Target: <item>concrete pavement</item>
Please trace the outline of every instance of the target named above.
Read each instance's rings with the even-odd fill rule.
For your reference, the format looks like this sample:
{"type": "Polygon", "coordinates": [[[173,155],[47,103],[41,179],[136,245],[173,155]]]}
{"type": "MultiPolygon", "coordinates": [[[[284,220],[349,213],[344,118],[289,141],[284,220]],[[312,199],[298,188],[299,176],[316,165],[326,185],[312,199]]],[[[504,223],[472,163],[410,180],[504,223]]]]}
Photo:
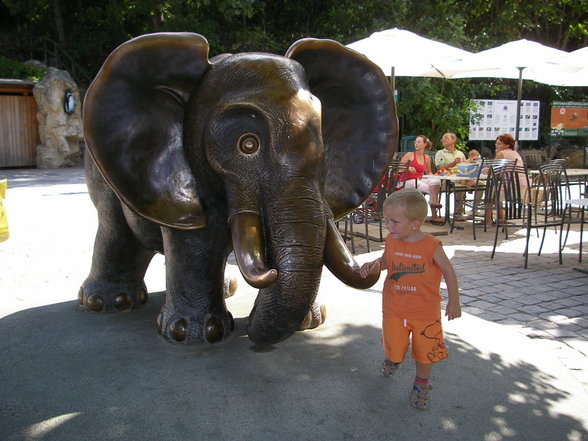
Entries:
{"type": "MultiPolygon", "coordinates": [[[[408,402],[415,366],[408,357],[395,378],[383,378],[378,371],[382,356],[379,340],[381,279],[372,289],[361,291],[344,286],[325,269],[319,297],[328,307],[327,323],[315,330],[297,333],[287,341],[259,353],[245,335],[245,323],[257,292],[244,282],[233,264],[229,269],[240,278],[236,295],[226,301],[236,320],[234,336],[219,345],[187,347],[163,341],[156,332],[155,319],[164,301],[164,260],[158,255],[151,264],[146,279],[151,298],[145,308],[126,314],[101,315],[83,312],[77,308],[77,290],[89,271],[97,219],[80,169],[54,170],[0,170],[0,178],[9,178],[6,205],[12,238],[0,245],[0,441],[40,440],[419,440],[586,440],[588,427],[587,348],[588,276],[571,269],[577,264],[577,234],[571,237],[562,267],[557,262],[557,240],[549,240],[542,257],[532,256],[529,270],[522,270],[521,234],[501,242],[496,259],[490,260],[490,233],[473,242],[470,228],[441,237],[459,275],[464,317],[444,324],[450,358],[432,368],[433,402],[426,412],[412,408],[408,402]]],[[[373,258],[379,251],[356,256],[360,262],[373,258]]],[[[442,232],[444,227],[427,226],[428,230],[442,232]]]]}

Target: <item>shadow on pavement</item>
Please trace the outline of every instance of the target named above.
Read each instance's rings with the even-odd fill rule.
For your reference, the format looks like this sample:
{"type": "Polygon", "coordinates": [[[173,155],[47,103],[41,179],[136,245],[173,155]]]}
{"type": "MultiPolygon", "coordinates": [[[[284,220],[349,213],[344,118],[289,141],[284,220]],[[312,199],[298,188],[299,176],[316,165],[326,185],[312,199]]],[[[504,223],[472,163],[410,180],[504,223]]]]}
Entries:
{"type": "Polygon", "coordinates": [[[395,378],[384,378],[378,373],[381,356],[378,327],[332,321],[313,331],[300,332],[269,351],[257,352],[245,334],[246,317],[236,317],[235,335],[217,346],[186,346],[165,342],[157,335],[155,319],[164,301],[164,293],[153,293],[145,308],[126,314],[99,315],[80,311],[74,301],[23,310],[0,319],[0,373],[0,437],[3,441],[92,439],[97,440],[344,440],[411,440],[422,439],[447,440],[580,440],[586,433],[582,421],[570,415],[583,413],[571,400],[571,391],[560,387],[549,366],[540,369],[543,354],[533,354],[527,339],[509,338],[495,324],[483,329],[475,317],[446,332],[450,358],[434,367],[432,381],[434,386],[432,407],[425,412],[412,408],[408,402],[414,371],[413,361],[408,359],[395,378]],[[499,355],[494,347],[509,346],[508,355],[499,355]]]}

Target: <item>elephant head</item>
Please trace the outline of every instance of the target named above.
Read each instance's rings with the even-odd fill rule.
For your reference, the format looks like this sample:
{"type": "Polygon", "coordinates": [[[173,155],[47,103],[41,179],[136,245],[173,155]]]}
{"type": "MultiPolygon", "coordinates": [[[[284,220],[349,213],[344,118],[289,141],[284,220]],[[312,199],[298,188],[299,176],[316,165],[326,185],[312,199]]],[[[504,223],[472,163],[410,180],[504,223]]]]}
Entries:
{"type": "MultiPolygon", "coordinates": [[[[334,223],[361,203],[376,188],[397,146],[397,122],[391,89],[383,72],[365,57],[331,40],[303,39],[292,45],[285,57],[262,53],[245,53],[208,58],[208,44],[203,36],[190,33],[163,33],[138,37],[120,46],[109,57],[87,92],[84,120],[88,150],[102,174],[120,198],[135,213],[166,228],[185,230],[204,230],[221,223],[230,231],[235,258],[246,281],[260,290],[248,324],[249,337],[258,344],[270,344],[284,339],[300,327],[317,294],[323,263],[346,284],[364,289],[377,281],[379,270],[363,280],[334,223]]],[[[222,242],[217,252],[227,253],[222,242]]]]}

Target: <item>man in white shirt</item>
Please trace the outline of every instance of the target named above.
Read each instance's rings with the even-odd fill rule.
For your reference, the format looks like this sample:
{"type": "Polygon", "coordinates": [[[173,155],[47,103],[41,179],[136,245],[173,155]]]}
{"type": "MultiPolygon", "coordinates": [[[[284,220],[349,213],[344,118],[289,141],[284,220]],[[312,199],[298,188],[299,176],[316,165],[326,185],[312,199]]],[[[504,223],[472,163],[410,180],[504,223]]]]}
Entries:
{"type": "MultiPolygon", "coordinates": [[[[465,162],[466,159],[464,153],[456,149],[457,136],[453,133],[449,132],[444,134],[441,139],[442,144],[444,148],[438,151],[435,156],[435,163],[438,170],[444,168],[449,169],[455,167],[458,163],[465,162]]],[[[466,218],[463,216],[464,208],[464,198],[465,194],[462,190],[455,192],[455,204],[454,221],[461,222],[465,222],[466,218]]],[[[455,183],[456,187],[458,187],[462,184],[455,183]]]]}

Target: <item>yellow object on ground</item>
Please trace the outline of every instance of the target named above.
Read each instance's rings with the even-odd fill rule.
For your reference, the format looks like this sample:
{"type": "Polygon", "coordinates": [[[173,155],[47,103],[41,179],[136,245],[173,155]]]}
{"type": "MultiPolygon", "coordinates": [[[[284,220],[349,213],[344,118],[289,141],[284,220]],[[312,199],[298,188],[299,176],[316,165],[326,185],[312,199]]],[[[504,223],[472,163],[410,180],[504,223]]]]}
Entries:
{"type": "Polygon", "coordinates": [[[9,237],[9,232],[7,218],[5,209],[2,202],[5,197],[7,186],[7,180],[0,180],[0,241],[6,241],[9,237]]]}

